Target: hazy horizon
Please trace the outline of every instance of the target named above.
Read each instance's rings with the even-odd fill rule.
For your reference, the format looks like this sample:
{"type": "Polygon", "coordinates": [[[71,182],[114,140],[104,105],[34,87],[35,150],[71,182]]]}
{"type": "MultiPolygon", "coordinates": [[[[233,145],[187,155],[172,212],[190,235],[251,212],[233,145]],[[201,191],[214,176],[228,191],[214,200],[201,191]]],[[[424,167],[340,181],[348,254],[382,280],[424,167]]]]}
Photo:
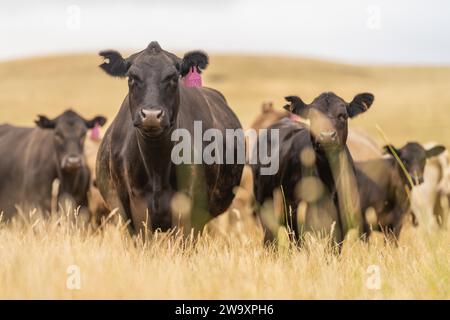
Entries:
{"type": "Polygon", "coordinates": [[[205,0],[194,0],[187,2],[177,0],[166,2],[159,0],[134,0],[123,3],[116,1],[103,2],[99,0],[47,0],[37,3],[31,0],[25,0],[18,3],[14,2],[2,5],[0,13],[0,28],[4,40],[0,44],[0,60],[10,60],[25,57],[97,51],[108,48],[129,51],[143,49],[151,40],[158,40],[162,47],[174,51],[182,51],[200,48],[213,53],[297,56],[349,63],[366,64],[449,65],[450,60],[450,22],[446,15],[450,10],[450,3],[444,0],[428,1],[347,0],[339,2],[326,0],[306,1],[273,1],[231,0],[215,3],[205,0]]]}

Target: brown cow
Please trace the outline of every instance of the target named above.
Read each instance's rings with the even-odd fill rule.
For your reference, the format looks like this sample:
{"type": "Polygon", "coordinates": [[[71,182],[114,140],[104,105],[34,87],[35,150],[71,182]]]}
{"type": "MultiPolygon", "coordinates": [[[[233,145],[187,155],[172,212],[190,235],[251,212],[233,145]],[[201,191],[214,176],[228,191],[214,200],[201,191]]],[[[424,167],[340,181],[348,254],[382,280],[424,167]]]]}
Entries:
{"type": "MultiPolygon", "coordinates": [[[[438,145],[428,149],[415,142],[410,142],[401,148],[397,149],[390,145],[385,147],[386,153],[392,155],[381,159],[358,162],[355,162],[361,208],[362,214],[366,213],[369,208],[373,208],[377,216],[377,223],[371,227],[375,230],[384,232],[388,235],[398,239],[404,221],[404,217],[409,213],[411,208],[410,204],[409,193],[414,185],[419,185],[425,180],[423,175],[426,161],[429,158],[434,157],[442,153],[445,149],[445,147],[438,145]]],[[[365,225],[365,232],[370,233],[369,225],[365,225]]]]}

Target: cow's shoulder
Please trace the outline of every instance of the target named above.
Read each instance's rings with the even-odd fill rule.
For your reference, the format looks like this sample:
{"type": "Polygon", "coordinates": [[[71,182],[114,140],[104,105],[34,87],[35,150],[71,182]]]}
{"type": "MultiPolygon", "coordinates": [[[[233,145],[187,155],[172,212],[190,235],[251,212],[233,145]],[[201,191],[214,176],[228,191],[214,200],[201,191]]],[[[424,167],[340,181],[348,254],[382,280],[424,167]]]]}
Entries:
{"type": "Polygon", "coordinates": [[[180,95],[181,99],[180,104],[180,108],[178,118],[181,118],[182,127],[189,127],[191,122],[195,120],[200,120],[203,122],[204,128],[215,128],[220,129],[229,128],[229,129],[242,127],[239,120],[231,108],[227,103],[223,95],[217,90],[205,87],[200,87],[188,88],[180,85],[180,95]]]}
{"type": "Polygon", "coordinates": [[[208,87],[203,87],[199,89],[202,93],[222,100],[226,103],[226,99],[224,95],[221,92],[216,89],[208,87]]]}
{"type": "Polygon", "coordinates": [[[281,148],[291,148],[293,143],[301,146],[306,145],[310,142],[309,135],[308,127],[304,124],[294,121],[286,117],[276,122],[267,128],[269,131],[274,130],[278,130],[280,145],[281,148]]]}

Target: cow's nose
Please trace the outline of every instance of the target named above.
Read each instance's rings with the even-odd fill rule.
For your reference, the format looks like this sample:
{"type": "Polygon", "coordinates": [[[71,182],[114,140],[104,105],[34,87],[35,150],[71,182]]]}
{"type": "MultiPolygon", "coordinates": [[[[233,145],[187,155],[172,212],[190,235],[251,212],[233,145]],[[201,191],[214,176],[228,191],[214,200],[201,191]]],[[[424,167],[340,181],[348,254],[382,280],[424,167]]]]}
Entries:
{"type": "Polygon", "coordinates": [[[323,142],[335,142],[337,139],[337,132],[335,131],[324,131],[320,132],[320,140],[323,142]]]}
{"type": "Polygon", "coordinates": [[[414,184],[417,185],[422,184],[424,182],[424,178],[423,175],[420,175],[415,171],[411,174],[410,175],[412,179],[414,184]]]}
{"type": "Polygon", "coordinates": [[[71,170],[80,168],[82,165],[82,160],[80,156],[68,156],[66,159],[64,166],[65,169],[71,169],[71,170]]]}
{"type": "Polygon", "coordinates": [[[145,127],[156,127],[156,128],[161,126],[161,122],[163,118],[164,114],[164,110],[157,108],[148,109],[142,108],[140,111],[141,119],[142,117],[142,122],[145,127]]]}

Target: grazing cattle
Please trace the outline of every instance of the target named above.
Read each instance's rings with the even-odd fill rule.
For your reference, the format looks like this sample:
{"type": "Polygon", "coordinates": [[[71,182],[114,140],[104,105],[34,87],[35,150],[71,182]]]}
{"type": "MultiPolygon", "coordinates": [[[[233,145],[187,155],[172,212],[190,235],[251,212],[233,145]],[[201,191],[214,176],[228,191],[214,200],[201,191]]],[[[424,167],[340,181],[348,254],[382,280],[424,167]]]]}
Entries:
{"type": "Polygon", "coordinates": [[[89,186],[90,174],[86,164],[83,152],[85,136],[88,129],[93,127],[97,123],[103,125],[107,119],[99,115],[90,120],[86,120],[72,110],[68,110],[54,119],[50,119],[45,116],[40,115],[36,123],[38,128],[17,127],[6,124],[0,126],[0,151],[3,156],[0,159],[0,176],[2,180],[0,187],[0,211],[4,212],[8,219],[16,212],[15,206],[19,205],[25,208],[32,208],[36,207],[46,212],[51,211],[52,195],[52,185],[55,179],[59,179],[59,187],[57,195],[58,202],[66,198],[74,202],[75,206],[81,206],[81,210],[87,210],[87,194],[89,186]]]}
{"type": "MultiPolygon", "coordinates": [[[[305,119],[309,119],[310,126],[287,119],[283,119],[267,129],[279,129],[279,172],[274,175],[261,175],[262,164],[257,164],[253,166],[255,193],[256,200],[260,204],[280,193],[283,199],[285,211],[291,208],[291,212],[287,212],[283,223],[291,228],[298,238],[302,229],[311,229],[317,231],[325,230],[328,234],[334,228],[333,239],[337,242],[341,242],[347,231],[351,228],[363,228],[359,209],[358,196],[354,174],[353,161],[346,145],[348,130],[348,118],[352,118],[365,111],[372,105],[374,98],[370,93],[357,94],[349,104],[332,92],[320,94],[311,104],[305,104],[298,96],[285,97],[290,104],[284,106],[287,110],[305,119]],[[307,214],[303,217],[299,206],[302,202],[307,204],[307,214]]],[[[277,230],[269,225],[275,225],[269,221],[265,221],[263,206],[259,211],[265,230],[265,241],[272,241],[276,235],[277,230]]],[[[257,141],[261,144],[262,135],[257,141]]]]}
{"type": "MultiPolygon", "coordinates": [[[[182,59],[162,49],[157,42],[152,42],[146,49],[125,59],[116,51],[106,51],[99,54],[107,59],[100,67],[112,76],[128,77],[129,92],[122,105],[118,114],[107,131],[101,144],[97,161],[97,184],[109,208],[117,208],[126,219],[131,221],[135,231],[155,230],[160,229],[164,231],[178,224],[182,209],[184,217],[190,216],[189,222],[194,229],[200,230],[208,220],[224,212],[233,200],[233,188],[239,184],[244,164],[205,164],[174,164],[170,157],[175,145],[170,136],[177,128],[194,135],[194,121],[201,121],[203,130],[214,128],[224,133],[226,129],[240,129],[241,124],[228,105],[222,94],[214,89],[203,87],[187,87],[181,84],[180,78],[186,75],[191,68],[196,67],[198,71],[205,68],[208,63],[207,55],[199,51],[187,53],[182,59]],[[177,201],[183,199],[188,201],[177,201]]],[[[236,155],[237,144],[232,145],[226,144],[221,155],[223,161],[229,155],[236,155]]]]}
{"type": "MultiPolygon", "coordinates": [[[[437,224],[441,227],[447,227],[450,201],[450,159],[448,150],[446,150],[439,155],[428,160],[425,166],[424,175],[424,182],[420,185],[413,188],[411,200],[412,210],[419,218],[421,225],[429,228],[432,227],[433,221],[432,217],[434,216],[437,224]]],[[[429,149],[437,145],[437,143],[426,143],[423,148],[429,149]]]]}
{"type": "MultiPolygon", "coordinates": [[[[445,147],[439,145],[429,149],[424,149],[420,144],[413,142],[409,142],[400,149],[390,146],[385,146],[385,151],[391,156],[381,159],[359,162],[355,162],[360,196],[361,210],[365,215],[370,207],[376,211],[377,222],[371,229],[385,232],[385,234],[398,239],[402,226],[404,218],[410,212],[410,202],[408,193],[410,192],[413,186],[423,183],[424,179],[423,175],[426,161],[427,159],[438,155],[444,151],[445,147]]],[[[366,233],[370,233],[369,223],[365,223],[364,229],[366,233]]],[[[413,223],[416,223],[414,217],[413,215],[413,223]]]]}

